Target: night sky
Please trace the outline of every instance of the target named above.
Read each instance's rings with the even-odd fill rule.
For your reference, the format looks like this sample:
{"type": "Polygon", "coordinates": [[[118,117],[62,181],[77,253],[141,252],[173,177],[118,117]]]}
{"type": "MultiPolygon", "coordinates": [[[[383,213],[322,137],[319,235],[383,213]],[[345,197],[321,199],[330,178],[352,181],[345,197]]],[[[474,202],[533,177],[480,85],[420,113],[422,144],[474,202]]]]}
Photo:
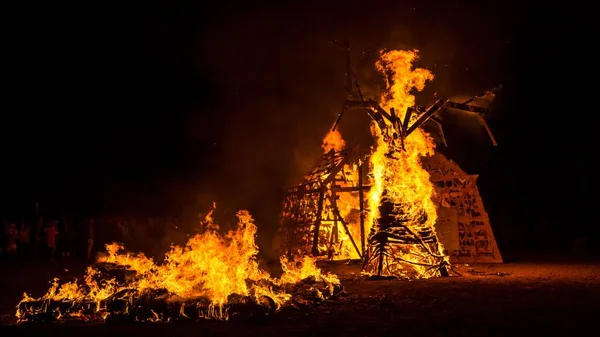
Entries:
{"type": "MultiPolygon", "coordinates": [[[[254,214],[264,243],[275,228],[284,187],[297,182],[321,153],[320,140],[334,121],[344,99],[344,52],[328,43],[327,39],[349,39],[353,47],[354,66],[366,92],[376,92],[380,81],[373,65],[378,49],[418,48],[421,58],[416,66],[430,68],[437,77],[426,89],[446,95],[476,94],[501,83],[504,87],[489,121],[500,146],[494,147],[476,130],[448,129],[449,145],[446,153],[468,172],[480,174],[480,189],[501,249],[545,249],[559,242],[561,247],[577,236],[597,237],[598,229],[589,219],[595,206],[590,196],[592,152],[586,149],[591,140],[592,125],[575,117],[584,108],[575,106],[572,66],[582,62],[564,42],[565,29],[553,19],[559,12],[513,0],[467,5],[452,1],[350,1],[254,2],[253,7],[226,0],[209,4],[198,1],[129,1],[121,2],[49,4],[6,9],[8,32],[5,44],[7,83],[1,124],[3,173],[1,183],[3,217],[13,217],[31,211],[36,199],[48,213],[113,214],[117,213],[164,214],[178,210],[187,203],[206,208],[214,200],[227,209],[247,208],[254,214]],[[534,240],[534,235],[546,232],[544,239],[534,240]]],[[[349,118],[341,132],[355,142],[369,130],[359,117],[349,118]]]]}

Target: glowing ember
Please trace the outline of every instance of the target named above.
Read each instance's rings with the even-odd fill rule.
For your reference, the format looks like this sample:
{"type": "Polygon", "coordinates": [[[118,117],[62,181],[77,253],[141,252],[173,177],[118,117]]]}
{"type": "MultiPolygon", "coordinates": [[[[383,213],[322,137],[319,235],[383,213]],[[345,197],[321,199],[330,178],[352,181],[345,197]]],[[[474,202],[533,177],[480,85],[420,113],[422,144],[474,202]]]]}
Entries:
{"type": "Polygon", "coordinates": [[[75,281],[59,285],[56,279],[49,290],[42,298],[34,299],[25,294],[18,306],[17,316],[18,322],[38,320],[98,320],[128,318],[143,321],[164,321],[180,318],[207,318],[226,319],[250,308],[255,314],[261,311],[272,312],[284,306],[303,304],[324,299],[333,295],[341,290],[339,279],[334,275],[324,274],[316,267],[313,259],[307,257],[294,261],[281,260],[284,273],[280,279],[273,278],[265,271],[260,269],[256,257],[258,250],[255,244],[256,227],[248,211],[238,211],[237,227],[224,235],[216,233],[217,226],[212,223],[211,211],[203,223],[205,231],[192,237],[184,247],[173,246],[162,264],[157,264],[142,254],[135,255],[119,252],[124,248],[118,244],[106,245],[107,255],[100,258],[96,267],[88,267],[83,284],[79,284],[75,281]]]}
{"type": "MultiPolygon", "coordinates": [[[[370,231],[369,246],[370,257],[365,266],[365,272],[414,278],[436,276],[440,273],[439,265],[447,261],[447,257],[441,255],[443,248],[437,239],[434,227],[437,217],[435,204],[432,199],[434,191],[429,174],[421,165],[420,157],[432,155],[435,147],[433,139],[419,127],[406,138],[402,145],[400,137],[383,137],[394,130],[391,125],[383,131],[377,123],[372,123],[371,129],[376,141],[375,149],[370,158],[373,183],[368,195],[369,209],[366,225],[370,231]]],[[[407,109],[415,105],[415,97],[410,93],[414,89],[421,91],[424,87],[426,81],[434,79],[432,73],[424,69],[412,69],[412,63],[417,57],[417,51],[393,50],[381,53],[381,58],[376,64],[377,69],[385,75],[388,91],[381,96],[381,106],[388,111],[394,110],[400,120],[404,120],[407,109]]],[[[415,119],[420,116],[411,116],[415,119]]]]}

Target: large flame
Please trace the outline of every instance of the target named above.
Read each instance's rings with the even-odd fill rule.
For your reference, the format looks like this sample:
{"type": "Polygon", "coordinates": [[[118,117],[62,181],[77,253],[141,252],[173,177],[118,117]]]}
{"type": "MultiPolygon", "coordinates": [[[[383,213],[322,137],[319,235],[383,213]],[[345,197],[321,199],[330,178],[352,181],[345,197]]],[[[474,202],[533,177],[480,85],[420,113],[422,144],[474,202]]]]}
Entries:
{"type": "MultiPolygon", "coordinates": [[[[382,133],[389,130],[381,130],[377,123],[372,123],[371,129],[376,141],[375,148],[370,158],[372,181],[372,186],[368,195],[369,212],[366,220],[367,232],[373,227],[380,217],[379,207],[383,201],[384,193],[386,198],[402,208],[399,212],[405,214],[407,218],[415,220],[407,223],[413,233],[419,233],[423,227],[433,229],[437,218],[436,207],[432,199],[434,192],[429,173],[421,166],[421,157],[434,154],[435,144],[431,136],[419,127],[404,140],[403,149],[397,149],[403,144],[391,144],[385,141],[382,133]],[[424,222],[416,220],[425,218],[424,222]]],[[[411,94],[412,90],[422,91],[426,82],[434,78],[433,74],[425,69],[413,69],[413,63],[417,58],[417,51],[394,50],[381,53],[380,59],[376,64],[377,69],[385,75],[387,91],[381,96],[381,105],[385,110],[389,111],[393,108],[402,121],[408,108],[415,106],[415,96],[411,94]]],[[[418,264],[433,264],[433,257],[425,256],[414,251],[409,249],[396,252],[403,260],[418,263],[410,266],[415,269],[417,276],[424,276],[426,267],[418,264]]],[[[440,244],[439,251],[444,251],[440,244]]],[[[396,268],[403,268],[399,264],[396,268]]]]}
{"type": "MultiPolygon", "coordinates": [[[[258,252],[254,239],[257,229],[247,211],[238,211],[238,227],[228,232],[223,236],[212,230],[192,237],[187,243],[185,247],[173,246],[165,257],[165,263],[157,265],[143,256],[132,256],[128,254],[117,254],[122,247],[117,244],[107,246],[108,256],[99,259],[99,262],[107,262],[127,266],[138,274],[142,276],[135,286],[141,291],[148,289],[164,289],[182,298],[190,298],[204,296],[210,298],[213,303],[221,305],[225,304],[230,294],[250,295],[252,290],[261,294],[268,293],[269,289],[249,289],[246,280],[256,281],[269,278],[268,274],[259,268],[255,257],[258,252]]],[[[286,299],[285,294],[268,294],[280,303],[286,299]]]]}
{"type": "MultiPolygon", "coordinates": [[[[419,127],[405,140],[404,151],[395,152],[395,160],[385,155],[391,150],[389,145],[383,138],[382,131],[376,123],[371,123],[371,130],[376,141],[375,149],[370,158],[371,170],[373,178],[373,185],[369,193],[369,211],[367,225],[371,227],[379,216],[378,208],[384,188],[391,193],[390,197],[394,200],[405,202],[410,208],[405,210],[414,215],[424,210],[428,214],[427,224],[433,226],[437,217],[436,209],[432,199],[434,188],[429,179],[430,175],[421,165],[420,157],[433,154],[435,147],[432,137],[419,127]]],[[[420,91],[424,89],[426,81],[434,79],[433,74],[429,70],[418,68],[414,70],[412,64],[417,58],[417,51],[392,50],[387,52],[381,52],[381,58],[376,63],[376,68],[385,75],[392,74],[385,77],[387,91],[381,95],[381,106],[389,112],[392,107],[402,121],[408,108],[415,105],[415,96],[410,93],[414,89],[420,91]]]]}
{"type": "MultiPolygon", "coordinates": [[[[131,289],[140,294],[150,291],[159,290],[168,292],[171,297],[182,301],[198,298],[207,298],[211,303],[212,308],[223,308],[231,294],[254,297],[257,301],[265,295],[273,300],[278,308],[292,298],[280,285],[298,282],[310,276],[316,280],[339,285],[339,280],[336,275],[324,274],[317,268],[313,259],[307,257],[296,261],[281,260],[284,273],[280,279],[273,278],[265,271],[259,268],[256,256],[258,249],[255,243],[256,227],[250,214],[243,210],[237,213],[238,225],[223,236],[216,232],[217,227],[212,221],[212,211],[208,213],[202,224],[205,231],[192,237],[184,247],[172,246],[162,264],[157,264],[151,259],[142,254],[133,254],[122,252],[124,246],[114,243],[106,246],[107,254],[99,258],[98,262],[124,267],[135,274],[135,278],[123,284],[111,279],[99,282],[96,277],[99,272],[96,268],[88,267],[84,282],[81,286],[76,280],[59,286],[57,278],[47,293],[39,299],[34,299],[25,294],[21,303],[46,300],[79,302],[84,301],[96,303],[98,311],[107,310],[101,306],[102,301],[124,289],[131,289]]],[[[216,309],[206,315],[214,318],[227,319],[227,313],[216,309]]],[[[19,308],[16,318],[21,319],[24,313],[19,308]]],[[[78,314],[70,311],[71,316],[78,314]]]]}

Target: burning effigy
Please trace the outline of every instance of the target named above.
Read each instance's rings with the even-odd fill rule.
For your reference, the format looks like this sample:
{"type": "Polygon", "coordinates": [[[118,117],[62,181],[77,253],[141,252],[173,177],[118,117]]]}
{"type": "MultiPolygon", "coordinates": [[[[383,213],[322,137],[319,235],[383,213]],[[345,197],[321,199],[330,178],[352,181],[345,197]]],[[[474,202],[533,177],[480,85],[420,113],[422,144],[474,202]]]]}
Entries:
{"type": "MultiPolygon", "coordinates": [[[[362,273],[369,275],[415,279],[449,275],[453,270],[450,265],[450,258],[463,252],[453,246],[451,255],[439,239],[438,213],[445,211],[443,220],[458,219],[465,223],[451,224],[457,235],[446,234],[444,238],[458,241],[458,228],[462,224],[464,229],[469,224],[471,233],[486,233],[477,249],[488,262],[502,261],[492,236],[487,216],[476,193],[462,193],[467,187],[472,189],[476,177],[468,176],[439,158],[444,156],[437,152],[435,139],[424,127],[428,121],[438,127],[444,141],[439,113],[443,109],[456,109],[475,116],[485,128],[495,145],[495,140],[482,116],[488,109],[471,103],[485,96],[493,98],[493,90],[462,102],[436,97],[430,106],[416,106],[414,92],[423,90],[427,82],[433,80],[433,74],[427,69],[412,67],[419,54],[417,50],[383,50],[374,66],[384,77],[386,87],[379,100],[365,99],[351,69],[346,69],[348,97],[333,127],[323,140],[324,154],[300,184],[287,189],[277,240],[280,253],[290,257],[309,256],[333,260],[348,259],[362,259],[362,273]],[[371,119],[370,129],[375,144],[365,151],[359,144],[348,148],[337,127],[343,115],[348,109],[363,109],[371,119]],[[450,195],[454,199],[465,197],[449,206],[439,192],[450,195]],[[439,188],[439,182],[446,184],[439,188]]],[[[343,45],[349,53],[349,44],[343,45]]]]}
{"type": "Polygon", "coordinates": [[[119,321],[158,322],[187,319],[211,319],[224,320],[273,314],[284,308],[298,308],[311,306],[338,294],[343,289],[337,276],[322,272],[315,264],[315,260],[308,257],[291,260],[281,258],[282,275],[278,278],[271,277],[268,273],[260,268],[256,257],[258,250],[255,241],[257,227],[248,211],[237,211],[237,225],[224,235],[218,233],[219,226],[212,221],[210,212],[203,223],[204,231],[190,238],[185,246],[172,246],[162,263],[158,264],[143,254],[134,254],[123,252],[124,247],[116,243],[106,246],[107,254],[99,258],[96,264],[89,267],[82,281],[75,280],[62,284],[56,278],[47,293],[39,298],[33,298],[26,294],[18,305],[16,314],[18,322],[78,321],[93,322],[119,321]]]}

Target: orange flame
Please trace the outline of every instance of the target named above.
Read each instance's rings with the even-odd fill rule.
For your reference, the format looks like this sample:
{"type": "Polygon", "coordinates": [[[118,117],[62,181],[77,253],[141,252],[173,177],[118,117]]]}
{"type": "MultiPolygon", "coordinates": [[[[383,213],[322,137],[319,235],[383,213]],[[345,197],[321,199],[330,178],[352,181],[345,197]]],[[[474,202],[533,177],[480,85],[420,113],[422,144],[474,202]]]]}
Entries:
{"type": "MultiPolygon", "coordinates": [[[[320,230],[321,234],[326,240],[321,240],[319,249],[334,252],[332,257],[334,260],[347,259],[357,259],[361,257],[352,245],[350,237],[346,232],[341,221],[345,222],[351,236],[356,240],[360,237],[360,220],[358,216],[353,217],[353,211],[358,211],[359,207],[359,200],[358,193],[341,192],[335,195],[337,207],[343,220],[338,219],[336,228],[336,222],[331,220],[322,220],[320,230]]],[[[339,131],[335,130],[327,133],[323,139],[322,146],[326,154],[333,150],[337,152],[344,150],[346,143],[339,131]]],[[[342,174],[344,181],[332,181],[329,186],[343,184],[353,181],[358,182],[358,167],[355,165],[345,165],[342,174]]],[[[331,188],[328,193],[328,197],[332,197],[331,188]]],[[[333,210],[326,210],[324,212],[333,213],[333,210]]],[[[328,172],[323,177],[323,179],[327,178],[328,172]]]]}
{"type": "Polygon", "coordinates": [[[329,131],[324,138],[322,144],[322,148],[324,149],[325,153],[327,153],[332,150],[336,151],[340,151],[343,150],[346,144],[338,130],[334,130],[336,131],[329,131]]]}
{"type": "MultiPolygon", "coordinates": [[[[382,193],[386,192],[386,197],[390,199],[396,204],[402,205],[402,213],[407,215],[408,219],[418,219],[425,213],[427,218],[423,224],[418,221],[410,221],[411,230],[418,233],[420,228],[427,227],[433,229],[437,218],[436,206],[433,201],[434,189],[429,173],[421,166],[421,157],[434,154],[435,144],[431,136],[419,127],[404,140],[404,150],[397,150],[391,147],[399,144],[388,144],[384,139],[382,133],[389,130],[381,130],[377,123],[372,123],[371,130],[376,140],[375,149],[370,158],[371,171],[373,178],[372,186],[368,195],[369,212],[366,220],[367,232],[375,224],[380,216],[379,207],[382,201],[382,193]],[[393,151],[393,159],[388,155],[393,151]]],[[[382,107],[389,111],[393,108],[402,121],[408,108],[415,105],[415,96],[411,94],[412,90],[422,91],[426,82],[435,78],[429,70],[418,68],[414,70],[412,64],[417,58],[417,50],[409,51],[393,50],[386,52],[382,51],[380,60],[376,64],[377,69],[385,75],[387,91],[381,96],[382,107]]],[[[404,251],[398,251],[402,259],[413,262],[426,264],[433,263],[430,258],[409,249],[404,251]]],[[[424,277],[426,267],[418,265],[411,265],[418,277],[424,277]]],[[[394,268],[401,269],[408,268],[397,264],[394,268]]],[[[439,243],[439,252],[444,250],[439,243]]],[[[398,270],[397,273],[402,274],[406,271],[398,270]]],[[[415,119],[419,116],[411,116],[415,119]]]]}
{"type": "MultiPolygon", "coordinates": [[[[105,310],[99,306],[101,301],[125,288],[134,289],[140,293],[149,290],[165,289],[177,299],[208,298],[216,309],[206,315],[214,318],[227,319],[227,313],[219,310],[227,301],[229,295],[234,294],[254,297],[258,301],[261,296],[269,296],[278,308],[291,299],[291,295],[281,289],[275,290],[267,284],[280,285],[287,283],[296,283],[309,276],[339,285],[339,280],[336,275],[323,274],[311,258],[288,262],[282,259],[284,274],[280,279],[273,278],[265,271],[259,268],[256,256],[258,249],[255,243],[257,228],[249,212],[242,210],[237,213],[237,227],[220,236],[216,231],[217,226],[212,223],[212,209],[203,221],[206,231],[191,238],[184,247],[172,246],[162,264],[155,264],[152,259],[140,254],[121,253],[123,246],[115,243],[106,245],[107,255],[99,258],[98,262],[116,264],[135,272],[136,277],[125,284],[118,284],[116,280],[112,279],[98,283],[94,277],[99,271],[89,266],[82,286],[75,281],[59,286],[56,278],[49,290],[42,298],[34,299],[25,294],[21,302],[45,300],[72,301],[84,300],[97,303],[98,311],[105,310]]],[[[23,312],[17,311],[17,320],[22,316],[23,312]]]]}

